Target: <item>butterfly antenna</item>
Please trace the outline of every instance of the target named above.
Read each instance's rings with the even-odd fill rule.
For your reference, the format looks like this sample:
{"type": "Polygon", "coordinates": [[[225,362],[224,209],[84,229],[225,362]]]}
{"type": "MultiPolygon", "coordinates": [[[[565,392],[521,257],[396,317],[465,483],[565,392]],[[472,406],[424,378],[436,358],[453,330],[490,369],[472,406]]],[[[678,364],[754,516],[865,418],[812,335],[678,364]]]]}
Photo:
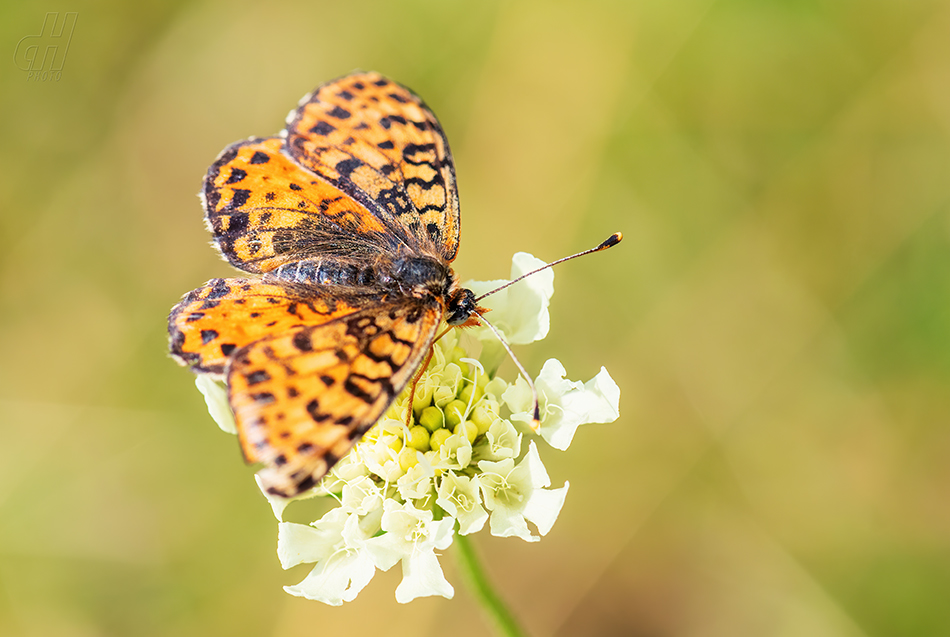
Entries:
{"type": "Polygon", "coordinates": [[[475,299],[476,303],[488,296],[496,293],[522,280],[523,279],[560,263],[579,257],[604,250],[614,246],[621,242],[623,236],[621,232],[616,232],[609,237],[596,247],[568,256],[546,264],[519,277],[503,285],[480,296],[475,299]]]}
{"type": "Polygon", "coordinates": [[[536,431],[540,428],[540,415],[538,395],[537,390],[533,381],[508,344],[498,329],[488,321],[481,315],[478,320],[488,326],[493,332],[499,340],[527,382],[532,392],[533,405],[532,418],[532,428],[536,431]]]}

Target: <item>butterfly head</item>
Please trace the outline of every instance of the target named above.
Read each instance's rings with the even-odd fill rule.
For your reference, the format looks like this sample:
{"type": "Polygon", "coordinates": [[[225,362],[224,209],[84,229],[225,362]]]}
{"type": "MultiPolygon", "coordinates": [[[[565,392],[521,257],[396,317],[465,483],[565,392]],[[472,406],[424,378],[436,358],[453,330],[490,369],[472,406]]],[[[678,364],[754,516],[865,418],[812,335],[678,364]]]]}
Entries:
{"type": "Polygon", "coordinates": [[[457,287],[449,296],[447,305],[445,321],[448,325],[453,326],[461,325],[470,319],[473,315],[478,316],[483,310],[477,306],[474,293],[470,290],[466,288],[457,287]]]}

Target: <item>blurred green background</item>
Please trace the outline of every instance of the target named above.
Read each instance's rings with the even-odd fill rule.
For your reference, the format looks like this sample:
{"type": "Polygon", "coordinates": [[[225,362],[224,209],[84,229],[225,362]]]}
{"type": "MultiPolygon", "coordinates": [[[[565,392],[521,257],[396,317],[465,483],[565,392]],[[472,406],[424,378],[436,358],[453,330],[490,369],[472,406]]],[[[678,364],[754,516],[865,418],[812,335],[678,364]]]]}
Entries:
{"type": "Polygon", "coordinates": [[[534,635],[735,636],[950,636],[950,2],[943,0],[765,0],[278,2],[75,2],[0,4],[0,280],[0,634],[5,636],[192,635],[482,635],[488,633],[448,554],[442,560],[457,597],[395,604],[398,569],[378,576],[355,602],[338,609],[290,597],[279,587],[302,580],[308,567],[282,572],[275,555],[276,524],[231,439],[214,427],[188,372],[167,359],[165,317],[182,293],[230,270],[210,249],[196,193],[206,168],[225,145],[247,136],[275,134],[297,99],[318,84],[357,68],[378,70],[419,92],[442,120],[457,161],[464,225],[457,270],[463,278],[503,278],[516,250],[550,260],[593,245],[617,229],[627,236],[621,247],[558,269],[550,338],[519,351],[535,373],[547,357],[559,357],[574,379],[588,379],[605,364],[623,390],[620,421],[581,429],[568,453],[541,448],[554,483],[572,482],[565,509],[553,531],[538,544],[476,536],[492,577],[534,635]],[[60,81],[34,83],[14,62],[17,41],[39,33],[47,10],[79,12],[60,81]]]}

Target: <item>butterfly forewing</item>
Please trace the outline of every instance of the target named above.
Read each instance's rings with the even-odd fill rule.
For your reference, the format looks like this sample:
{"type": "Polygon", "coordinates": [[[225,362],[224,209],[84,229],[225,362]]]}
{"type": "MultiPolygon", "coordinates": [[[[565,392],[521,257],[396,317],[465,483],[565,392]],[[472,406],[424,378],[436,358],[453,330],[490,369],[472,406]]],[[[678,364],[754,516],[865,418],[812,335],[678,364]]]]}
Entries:
{"type": "Polygon", "coordinates": [[[264,463],[267,467],[258,474],[268,492],[289,498],[313,486],[381,416],[409,381],[431,345],[442,316],[442,307],[437,303],[423,304],[412,298],[398,304],[364,310],[322,325],[298,327],[251,344],[235,353],[228,371],[229,398],[234,412],[241,446],[248,461],[264,463]]]}
{"type": "Polygon", "coordinates": [[[220,252],[234,266],[251,273],[269,272],[284,264],[317,255],[344,255],[359,252],[370,254],[392,249],[398,244],[384,224],[350,197],[328,182],[304,169],[281,151],[284,140],[278,137],[240,141],[226,148],[208,171],[203,190],[207,220],[220,252]]]}
{"type": "Polygon", "coordinates": [[[408,234],[410,242],[448,261],[454,260],[458,248],[459,206],[454,165],[446,138],[435,116],[414,93],[376,73],[357,73],[320,86],[294,113],[287,127],[287,149],[293,158],[359,201],[401,236],[408,234]]]}

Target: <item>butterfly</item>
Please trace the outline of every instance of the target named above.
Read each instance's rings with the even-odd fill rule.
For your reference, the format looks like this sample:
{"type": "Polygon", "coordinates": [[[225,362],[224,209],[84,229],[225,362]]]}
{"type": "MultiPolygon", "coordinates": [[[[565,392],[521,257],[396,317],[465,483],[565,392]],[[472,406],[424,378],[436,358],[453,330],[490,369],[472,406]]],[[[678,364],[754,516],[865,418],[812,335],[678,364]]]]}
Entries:
{"type": "Polygon", "coordinates": [[[264,465],[258,475],[266,492],[290,498],[311,488],[374,425],[421,368],[443,322],[451,326],[472,324],[482,312],[470,290],[461,287],[450,265],[458,252],[460,219],[455,169],[446,137],[433,112],[410,90],[374,72],[357,72],[323,84],[301,100],[279,135],[236,142],[225,148],[206,173],[201,194],[206,220],[220,254],[232,265],[254,277],[214,279],[185,295],[168,315],[171,355],[194,372],[224,378],[245,460],[264,465]]]}

